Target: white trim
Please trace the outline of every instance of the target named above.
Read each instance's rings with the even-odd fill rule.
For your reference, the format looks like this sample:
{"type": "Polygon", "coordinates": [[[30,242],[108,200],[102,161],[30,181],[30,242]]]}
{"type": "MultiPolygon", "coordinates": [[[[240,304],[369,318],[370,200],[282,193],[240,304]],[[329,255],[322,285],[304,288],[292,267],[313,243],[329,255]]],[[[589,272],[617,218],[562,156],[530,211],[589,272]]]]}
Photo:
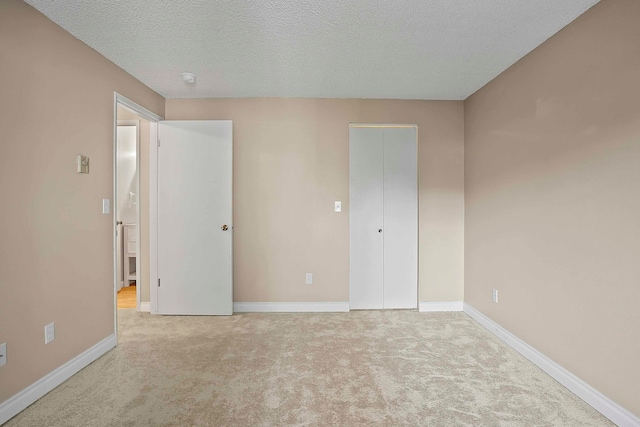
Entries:
{"type": "Polygon", "coordinates": [[[140,302],[140,307],[138,311],[141,312],[150,312],[151,310],[151,303],[149,302],[140,302]]]}
{"type": "Polygon", "coordinates": [[[465,303],[463,311],[511,347],[517,351],[591,406],[620,427],[640,427],[640,419],[633,414],[598,391],[534,348],[511,333],[471,306],[465,303]]]}
{"type": "Polygon", "coordinates": [[[386,124],[364,123],[349,123],[349,128],[413,128],[418,129],[418,124],[396,124],[390,123],[386,124]]]}
{"type": "Polygon", "coordinates": [[[118,103],[127,108],[148,121],[155,122],[163,120],[163,118],[149,110],[145,108],[124,96],[114,91],[114,99],[117,106],[118,103]]]}
{"type": "Polygon", "coordinates": [[[142,285],[141,280],[141,249],[142,245],[141,238],[141,230],[142,226],[141,221],[141,204],[140,202],[141,198],[140,171],[140,150],[141,146],[140,129],[140,121],[135,119],[136,125],[136,171],[135,175],[137,196],[136,207],[136,284],[136,306],[139,310],[141,302],[141,289],[142,285]]]}
{"type": "Polygon", "coordinates": [[[157,217],[158,205],[158,147],[159,137],[158,122],[152,122],[150,128],[149,165],[149,219],[149,263],[150,309],[150,313],[157,314],[158,310],[158,225],[157,217]]]}
{"type": "Polygon", "coordinates": [[[95,345],[21,391],[7,400],[0,404],[0,425],[6,422],[43,396],[71,377],[79,371],[97,359],[116,346],[116,338],[114,333],[95,345]]]}
{"type": "Polygon", "coordinates": [[[117,130],[118,122],[117,117],[118,101],[119,95],[114,92],[113,121],[113,140],[112,163],[112,171],[113,179],[112,183],[113,187],[112,196],[113,200],[112,209],[112,254],[114,287],[113,298],[114,322],[113,329],[117,346],[117,293],[122,287],[118,288],[118,273],[117,269],[118,257],[117,245],[118,241],[117,224],[117,144],[117,130]]]}
{"type": "Polygon", "coordinates": [[[443,302],[419,302],[419,312],[456,312],[463,311],[463,301],[445,301],[443,302]]]}
{"type": "Polygon", "coordinates": [[[290,313],[299,312],[349,312],[349,302],[236,302],[234,305],[234,312],[238,313],[251,312],[286,312],[290,313]]]}

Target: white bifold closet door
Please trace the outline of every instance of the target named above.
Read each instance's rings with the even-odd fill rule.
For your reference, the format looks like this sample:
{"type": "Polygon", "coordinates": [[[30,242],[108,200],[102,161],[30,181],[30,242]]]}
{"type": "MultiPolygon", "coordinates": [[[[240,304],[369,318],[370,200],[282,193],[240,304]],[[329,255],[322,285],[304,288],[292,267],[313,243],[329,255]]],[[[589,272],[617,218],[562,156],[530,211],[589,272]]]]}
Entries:
{"type": "Polygon", "coordinates": [[[417,308],[418,210],[417,177],[417,154],[416,127],[380,127],[350,126],[350,309],[383,309],[417,308]]]}

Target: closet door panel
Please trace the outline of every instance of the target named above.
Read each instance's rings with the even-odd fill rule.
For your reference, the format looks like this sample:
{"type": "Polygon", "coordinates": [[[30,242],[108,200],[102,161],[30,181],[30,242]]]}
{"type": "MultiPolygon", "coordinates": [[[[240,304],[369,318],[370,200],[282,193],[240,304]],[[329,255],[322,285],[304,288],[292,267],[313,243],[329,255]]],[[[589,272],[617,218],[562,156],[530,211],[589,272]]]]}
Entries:
{"type": "Polygon", "coordinates": [[[417,308],[418,213],[417,194],[417,149],[415,128],[384,128],[384,177],[383,182],[384,202],[383,206],[384,228],[384,244],[383,248],[384,266],[383,278],[384,288],[384,308],[392,309],[405,308],[417,308]]]}
{"type": "Polygon", "coordinates": [[[383,227],[383,128],[350,128],[349,146],[350,154],[350,276],[350,309],[383,309],[383,232],[379,232],[383,227]]]}

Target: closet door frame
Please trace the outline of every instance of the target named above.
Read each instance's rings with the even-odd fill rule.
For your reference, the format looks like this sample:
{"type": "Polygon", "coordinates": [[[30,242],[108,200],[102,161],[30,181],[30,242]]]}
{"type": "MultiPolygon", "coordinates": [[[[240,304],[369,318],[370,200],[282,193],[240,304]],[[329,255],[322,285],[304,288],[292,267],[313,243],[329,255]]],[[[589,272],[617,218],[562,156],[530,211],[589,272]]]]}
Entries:
{"type": "MultiPolygon", "coordinates": [[[[418,249],[419,235],[419,199],[418,140],[418,126],[414,124],[384,124],[352,123],[348,126],[350,130],[349,137],[350,167],[349,176],[350,198],[350,281],[350,309],[402,308],[413,309],[418,308],[419,278],[419,270],[418,266],[419,256],[418,249]],[[403,128],[415,130],[414,135],[415,152],[413,156],[415,163],[415,236],[412,232],[412,240],[410,244],[415,246],[411,252],[411,257],[415,256],[412,267],[415,271],[408,273],[416,279],[411,279],[411,285],[405,290],[414,295],[402,299],[399,303],[397,297],[390,299],[384,297],[384,286],[391,287],[392,285],[388,274],[386,286],[383,279],[385,275],[383,270],[380,278],[383,288],[383,295],[379,303],[371,303],[371,301],[362,301],[362,295],[368,292],[361,289],[362,285],[353,281],[368,276],[359,271],[366,263],[357,253],[358,248],[354,246],[354,237],[358,238],[362,231],[357,223],[359,217],[358,212],[354,215],[354,181],[352,139],[352,132],[353,128],[364,128],[383,129],[403,128]]],[[[385,262],[384,257],[385,247],[382,243],[384,239],[384,230],[380,233],[382,249],[381,263],[385,262]]],[[[379,274],[379,268],[374,267],[371,274],[379,274]]],[[[379,227],[384,229],[384,213],[379,227]]],[[[372,295],[381,293],[371,290],[372,295]]],[[[383,135],[382,142],[384,148],[385,140],[383,135]]],[[[359,209],[356,199],[355,209],[359,209]]],[[[384,166],[384,153],[381,162],[384,166]]],[[[384,202],[381,210],[385,211],[384,202]]]]}

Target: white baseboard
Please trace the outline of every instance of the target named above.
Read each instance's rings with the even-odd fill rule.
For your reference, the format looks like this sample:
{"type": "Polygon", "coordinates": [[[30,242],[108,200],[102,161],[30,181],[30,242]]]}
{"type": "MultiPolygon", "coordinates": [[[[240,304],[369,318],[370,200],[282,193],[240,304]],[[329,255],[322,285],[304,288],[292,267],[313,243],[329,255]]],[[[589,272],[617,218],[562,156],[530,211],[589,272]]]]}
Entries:
{"type": "Polygon", "coordinates": [[[349,302],[236,302],[234,305],[234,312],[238,313],[251,312],[287,312],[291,313],[298,312],[349,312],[349,302]]]}
{"type": "Polygon", "coordinates": [[[640,418],[605,396],[597,390],[583,381],[549,358],[499,325],[471,306],[465,303],[463,311],[511,347],[517,351],[591,406],[620,427],[640,427],[640,418]]]}
{"type": "Polygon", "coordinates": [[[45,376],[10,398],[0,404],[0,425],[6,422],[43,396],[68,379],[82,369],[116,346],[116,338],[114,333],[45,376]]]}
{"type": "Polygon", "coordinates": [[[450,302],[419,302],[419,312],[446,312],[463,311],[463,301],[452,301],[450,302]]]}
{"type": "Polygon", "coordinates": [[[139,311],[142,312],[150,312],[151,310],[150,302],[140,302],[140,307],[139,311]]]}

